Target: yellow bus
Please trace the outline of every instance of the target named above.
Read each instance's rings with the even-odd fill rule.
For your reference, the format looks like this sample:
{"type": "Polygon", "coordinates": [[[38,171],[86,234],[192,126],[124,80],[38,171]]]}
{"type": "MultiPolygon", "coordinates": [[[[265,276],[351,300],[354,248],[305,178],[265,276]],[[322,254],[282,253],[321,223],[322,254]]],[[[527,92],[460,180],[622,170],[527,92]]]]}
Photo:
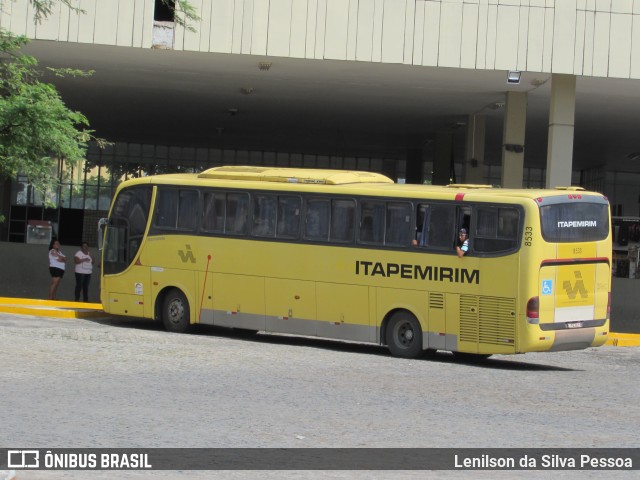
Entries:
{"type": "Polygon", "coordinates": [[[199,174],[158,175],[130,180],[119,185],[106,224],[100,298],[107,313],[159,320],[170,332],[185,332],[195,323],[251,330],[385,344],[394,356],[413,358],[439,349],[477,358],[489,355],[579,349],[605,344],[609,326],[612,242],[608,200],[603,195],[572,187],[545,190],[503,189],[477,185],[398,185],[385,176],[369,172],[232,166],[212,168],[199,174]],[[456,248],[461,228],[469,233],[467,253],[459,257],[456,248]]]}

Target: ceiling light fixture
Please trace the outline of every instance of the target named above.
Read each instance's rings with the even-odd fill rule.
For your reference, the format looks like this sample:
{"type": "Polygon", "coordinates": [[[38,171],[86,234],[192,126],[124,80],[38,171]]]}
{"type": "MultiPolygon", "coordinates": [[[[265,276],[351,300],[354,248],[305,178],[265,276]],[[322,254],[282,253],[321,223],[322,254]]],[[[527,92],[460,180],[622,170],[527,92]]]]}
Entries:
{"type": "Polygon", "coordinates": [[[509,71],[507,77],[507,83],[514,84],[518,84],[520,83],[521,75],[521,71],[509,71]]]}

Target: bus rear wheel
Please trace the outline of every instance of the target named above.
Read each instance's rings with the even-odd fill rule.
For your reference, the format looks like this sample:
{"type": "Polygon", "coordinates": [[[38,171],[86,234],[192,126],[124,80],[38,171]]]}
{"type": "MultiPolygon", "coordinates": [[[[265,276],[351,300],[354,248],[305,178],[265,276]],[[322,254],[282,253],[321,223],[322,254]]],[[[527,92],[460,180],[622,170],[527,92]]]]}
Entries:
{"type": "Polygon", "coordinates": [[[387,326],[385,335],[387,344],[390,351],[394,356],[406,358],[417,358],[423,355],[422,344],[422,330],[418,321],[413,315],[407,312],[400,312],[393,315],[387,326]]]}
{"type": "Polygon", "coordinates": [[[180,333],[184,333],[188,331],[190,327],[190,313],[188,301],[183,292],[174,288],[167,292],[163,300],[162,315],[163,324],[166,330],[170,332],[180,333]]]}

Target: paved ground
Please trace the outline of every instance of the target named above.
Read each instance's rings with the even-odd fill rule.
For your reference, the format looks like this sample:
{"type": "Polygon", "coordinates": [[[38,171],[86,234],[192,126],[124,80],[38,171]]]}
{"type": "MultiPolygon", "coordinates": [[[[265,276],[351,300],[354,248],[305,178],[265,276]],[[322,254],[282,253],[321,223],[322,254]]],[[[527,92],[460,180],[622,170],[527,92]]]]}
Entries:
{"type": "MultiPolygon", "coordinates": [[[[431,360],[405,360],[391,357],[383,347],[261,334],[251,337],[213,328],[201,328],[191,335],[168,334],[149,323],[112,319],[99,321],[0,315],[0,411],[2,415],[0,446],[11,447],[443,447],[638,447],[640,416],[640,348],[605,347],[582,351],[495,357],[481,365],[463,364],[443,352],[431,360]]],[[[197,478],[354,478],[356,472],[181,472],[181,476],[197,478]]],[[[18,479],[105,478],[175,478],[175,472],[33,472],[19,472],[18,479]]],[[[360,478],[512,478],[516,472],[385,472],[361,474],[360,478]]],[[[555,478],[583,478],[587,472],[553,472],[555,478]]],[[[524,476],[546,478],[550,472],[524,472],[524,476]]]]}

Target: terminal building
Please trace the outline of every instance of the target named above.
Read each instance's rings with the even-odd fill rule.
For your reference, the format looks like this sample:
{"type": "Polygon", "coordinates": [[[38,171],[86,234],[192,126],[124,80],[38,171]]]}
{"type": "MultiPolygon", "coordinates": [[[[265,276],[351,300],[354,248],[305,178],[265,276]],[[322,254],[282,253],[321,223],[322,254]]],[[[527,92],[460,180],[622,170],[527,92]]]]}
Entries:
{"type": "Polygon", "coordinates": [[[1,0],[0,27],[32,39],[24,51],[37,57],[43,66],[66,66],[96,71],[90,78],[52,78],[68,106],[87,115],[96,134],[112,143],[104,149],[91,145],[85,162],[68,175],[60,167],[61,188],[47,195],[56,208],[44,208],[42,195],[30,188],[26,178],[3,182],[0,208],[7,220],[0,226],[0,241],[28,242],[30,222],[50,222],[64,245],[95,238],[97,219],[104,215],[118,183],[127,177],[177,171],[199,171],[218,165],[265,165],[366,170],[382,173],[402,183],[470,183],[529,188],[577,185],[606,194],[615,216],[640,216],[640,139],[636,130],[640,113],[640,0],[190,0],[201,18],[184,28],[160,0],[81,0],[82,13],[55,1],[50,16],[37,23],[29,0],[1,0]]]}

